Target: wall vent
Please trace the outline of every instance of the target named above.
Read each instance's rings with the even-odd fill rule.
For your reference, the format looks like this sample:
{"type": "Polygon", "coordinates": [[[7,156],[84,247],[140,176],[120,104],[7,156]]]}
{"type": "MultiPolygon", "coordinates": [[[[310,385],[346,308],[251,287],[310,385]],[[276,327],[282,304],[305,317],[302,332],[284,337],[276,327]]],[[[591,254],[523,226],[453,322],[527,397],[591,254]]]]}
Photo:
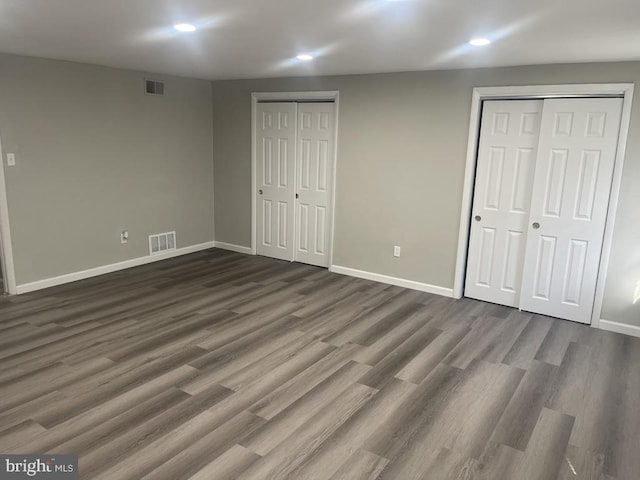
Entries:
{"type": "Polygon", "coordinates": [[[145,79],[145,93],[149,95],[164,95],[164,83],[156,80],[145,79]]]}
{"type": "Polygon", "coordinates": [[[164,233],[152,235],[149,236],[149,249],[150,255],[154,255],[170,250],[176,250],[176,232],[168,232],[164,233]]]}

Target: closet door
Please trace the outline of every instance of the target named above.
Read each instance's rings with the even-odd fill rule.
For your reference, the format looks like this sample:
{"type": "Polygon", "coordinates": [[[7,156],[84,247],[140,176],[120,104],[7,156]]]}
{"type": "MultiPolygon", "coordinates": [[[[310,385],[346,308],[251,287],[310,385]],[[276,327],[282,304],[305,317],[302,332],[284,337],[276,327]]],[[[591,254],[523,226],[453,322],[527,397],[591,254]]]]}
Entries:
{"type": "Polygon", "coordinates": [[[331,214],[334,144],[335,103],[299,103],[298,108],[298,138],[296,186],[296,240],[295,259],[301,262],[324,267],[329,266],[329,250],[331,239],[331,214]]]}
{"type": "Polygon", "coordinates": [[[531,202],[531,211],[528,229],[520,307],[525,310],[589,324],[593,306],[620,126],[622,99],[614,98],[586,99],[545,99],[531,202]]]}
{"type": "Polygon", "coordinates": [[[257,107],[256,130],[256,153],[257,201],[256,210],[257,254],[292,261],[294,257],[294,216],[295,194],[295,172],[297,103],[259,103],[257,107]]]}
{"type": "Polygon", "coordinates": [[[512,101],[484,101],[483,108],[467,266],[465,289],[465,295],[472,298],[514,307],[518,306],[531,194],[543,100],[512,101]]]}

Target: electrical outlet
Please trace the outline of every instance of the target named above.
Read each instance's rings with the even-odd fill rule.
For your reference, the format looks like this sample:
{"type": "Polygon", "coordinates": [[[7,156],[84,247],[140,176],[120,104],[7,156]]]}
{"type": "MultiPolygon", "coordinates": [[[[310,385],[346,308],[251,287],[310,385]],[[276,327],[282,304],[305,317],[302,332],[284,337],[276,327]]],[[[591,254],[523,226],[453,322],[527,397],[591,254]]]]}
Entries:
{"type": "Polygon", "coordinates": [[[394,254],[393,252],[394,257],[400,257],[401,251],[401,247],[399,246],[394,246],[394,254]]]}
{"type": "Polygon", "coordinates": [[[7,156],[7,166],[14,166],[16,165],[16,161],[15,154],[13,153],[8,153],[7,156]]]}
{"type": "Polygon", "coordinates": [[[120,238],[122,244],[126,244],[127,243],[129,238],[129,234],[127,230],[123,230],[121,233],[120,238]]]}

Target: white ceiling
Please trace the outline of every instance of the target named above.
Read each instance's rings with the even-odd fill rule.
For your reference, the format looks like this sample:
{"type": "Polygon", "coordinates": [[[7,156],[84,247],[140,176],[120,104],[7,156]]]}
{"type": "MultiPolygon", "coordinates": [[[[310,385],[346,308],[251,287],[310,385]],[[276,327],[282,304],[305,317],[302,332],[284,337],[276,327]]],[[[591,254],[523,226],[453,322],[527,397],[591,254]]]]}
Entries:
{"type": "Polygon", "coordinates": [[[208,79],[241,78],[404,71],[553,63],[623,60],[640,60],[640,0],[206,0],[0,0],[0,52],[53,58],[208,79]],[[198,26],[198,32],[186,34],[173,31],[172,25],[182,21],[198,26]],[[493,42],[489,47],[470,47],[466,41],[479,36],[491,38],[493,42]],[[318,58],[306,63],[295,59],[295,55],[302,52],[314,53],[318,58]]]}

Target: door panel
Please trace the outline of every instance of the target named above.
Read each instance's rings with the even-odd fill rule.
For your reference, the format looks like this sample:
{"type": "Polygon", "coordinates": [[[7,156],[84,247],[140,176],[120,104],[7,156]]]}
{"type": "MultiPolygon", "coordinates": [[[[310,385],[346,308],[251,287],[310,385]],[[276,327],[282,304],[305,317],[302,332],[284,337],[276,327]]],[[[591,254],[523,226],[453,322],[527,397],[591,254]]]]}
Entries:
{"type": "Polygon", "coordinates": [[[524,249],[524,236],[522,232],[509,231],[507,235],[507,244],[504,257],[504,265],[502,277],[502,282],[501,289],[505,291],[516,293],[520,284],[520,278],[521,272],[520,268],[524,249]]]}
{"type": "Polygon", "coordinates": [[[568,150],[564,149],[552,149],[550,156],[549,166],[544,188],[544,216],[551,217],[559,218],[563,195],[565,190],[568,150]]]}
{"type": "Polygon", "coordinates": [[[334,103],[300,103],[298,107],[298,149],[296,191],[299,196],[297,200],[297,214],[295,259],[301,262],[325,267],[329,265],[329,247],[331,236],[330,216],[326,214],[331,208],[331,189],[333,174],[333,163],[335,107],[334,103]]]}
{"type": "Polygon", "coordinates": [[[296,127],[297,104],[293,103],[259,103],[257,109],[258,118],[256,122],[257,170],[256,175],[258,192],[256,206],[257,254],[292,261],[294,257],[293,224],[294,206],[296,127]]]}
{"type": "Polygon", "coordinates": [[[274,247],[273,241],[272,230],[273,222],[272,224],[273,210],[273,201],[264,199],[261,200],[262,206],[262,229],[258,230],[262,232],[261,242],[260,242],[263,246],[274,247]]]}
{"type": "Polygon", "coordinates": [[[519,296],[527,225],[543,100],[528,101],[485,101],[483,108],[474,197],[465,289],[465,296],[510,306],[517,306],[519,296]]]}
{"type": "Polygon", "coordinates": [[[607,213],[622,111],[622,99],[610,98],[606,99],[550,99],[544,101],[537,160],[532,191],[530,220],[527,231],[527,241],[520,307],[525,310],[590,324],[607,213]]]}
{"type": "MultiPolygon", "coordinates": [[[[533,296],[539,299],[549,300],[551,293],[551,281],[553,273],[557,243],[557,237],[542,235],[538,238],[537,249],[537,254],[535,266],[534,276],[535,280],[534,284],[535,286],[533,296]]],[[[527,271],[525,275],[530,274],[527,271]]]]}

